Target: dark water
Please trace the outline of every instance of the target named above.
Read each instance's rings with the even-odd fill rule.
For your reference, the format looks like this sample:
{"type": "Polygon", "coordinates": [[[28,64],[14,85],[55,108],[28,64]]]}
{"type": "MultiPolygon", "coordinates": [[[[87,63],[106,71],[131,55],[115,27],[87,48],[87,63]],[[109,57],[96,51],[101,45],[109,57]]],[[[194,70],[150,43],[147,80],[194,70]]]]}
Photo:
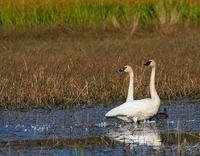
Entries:
{"type": "Polygon", "coordinates": [[[169,106],[168,102],[162,104],[160,110],[161,111],[166,108],[169,116],[166,120],[160,117],[146,123],[136,124],[127,124],[116,119],[105,119],[104,116],[107,111],[111,109],[115,105],[107,107],[101,106],[86,108],[71,108],[63,110],[41,110],[18,111],[0,110],[0,155],[82,155],[95,155],[99,156],[108,155],[118,156],[125,155],[188,155],[200,155],[200,100],[196,100],[192,101],[180,101],[172,102],[169,106]]]}

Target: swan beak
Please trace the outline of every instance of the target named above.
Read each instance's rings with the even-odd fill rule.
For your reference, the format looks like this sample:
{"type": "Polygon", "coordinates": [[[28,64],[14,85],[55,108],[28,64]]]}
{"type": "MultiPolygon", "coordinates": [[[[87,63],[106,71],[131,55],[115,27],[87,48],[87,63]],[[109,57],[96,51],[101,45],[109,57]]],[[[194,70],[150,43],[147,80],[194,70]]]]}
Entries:
{"type": "Polygon", "coordinates": [[[151,62],[152,61],[149,61],[143,64],[146,66],[149,66],[151,62]]]}
{"type": "Polygon", "coordinates": [[[124,72],[125,68],[126,67],[123,67],[119,69],[119,72],[124,72]]]}

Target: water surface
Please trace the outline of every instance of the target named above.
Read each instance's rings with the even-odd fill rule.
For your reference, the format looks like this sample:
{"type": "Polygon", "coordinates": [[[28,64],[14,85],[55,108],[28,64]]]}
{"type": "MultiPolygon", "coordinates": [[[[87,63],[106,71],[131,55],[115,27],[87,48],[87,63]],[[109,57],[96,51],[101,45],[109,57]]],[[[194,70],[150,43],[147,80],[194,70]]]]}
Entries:
{"type": "Polygon", "coordinates": [[[167,119],[159,118],[155,118],[150,122],[138,124],[128,124],[116,119],[105,119],[104,116],[107,111],[116,106],[117,105],[107,106],[109,107],[101,106],[81,108],[76,107],[63,110],[49,110],[37,109],[25,111],[0,110],[0,155],[92,155],[117,155],[115,156],[122,155],[173,155],[181,154],[188,155],[200,155],[200,100],[188,101],[187,100],[171,102],[170,106],[167,101],[161,105],[160,111],[166,108],[169,116],[167,119]]]}

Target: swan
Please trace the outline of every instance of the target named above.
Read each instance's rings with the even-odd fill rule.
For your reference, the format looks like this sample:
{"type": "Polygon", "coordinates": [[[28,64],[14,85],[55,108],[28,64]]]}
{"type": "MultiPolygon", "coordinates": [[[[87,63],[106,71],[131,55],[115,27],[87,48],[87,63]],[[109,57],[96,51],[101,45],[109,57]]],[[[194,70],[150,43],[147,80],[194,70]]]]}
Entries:
{"type": "MultiPolygon", "coordinates": [[[[143,65],[148,66],[149,66],[152,68],[150,80],[150,90],[151,98],[143,99],[139,100],[127,101],[123,104],[117,107],[112,109],[104,115],[107,117],[115,117],[119,119],[123,120],[127,122],[135,122],[148,119],[157,114],[160,104],[160,99],[155,88],[155,80],[156,62],[153,60],[149,60],[143,65]]],[[[127,66],[124,67],[119,70],[122,72],[130,72],[127,68],[127,66]]]]}
{"type": "MultiPolygon", "coordinates": [[[[127,65],[119,69],[119,72],[125,72],[129,74],[129,79],[128,94],[126,100],[127,101],[123,104],[127,103],[131,104],[134,103],[133,91],[134,77],[133,68],[132,70],[131,66],[127,65]]],[[[117,116],[112,115],[113,113],[113,112],[117,111],[115,107],[114,109],[111,110],[104,116],[109,117],[114,117],[118,118],[127,122],[133,122],[130,119],[125,116],[119,115],[115,115],[117,116]]]]}

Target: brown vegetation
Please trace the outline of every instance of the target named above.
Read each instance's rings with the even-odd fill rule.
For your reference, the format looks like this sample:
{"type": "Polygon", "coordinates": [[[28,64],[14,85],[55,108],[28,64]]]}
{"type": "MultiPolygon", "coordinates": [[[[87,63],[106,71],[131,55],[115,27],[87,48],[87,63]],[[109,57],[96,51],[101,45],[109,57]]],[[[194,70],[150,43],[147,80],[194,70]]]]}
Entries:
{"type": "Polygon", "coordinates": [[[194,98],[200,98],[200,60],[200,31],[199,26],[193,26],[185,28],[177,26],[172,28],[153,29],[151,25],[139,30],[132,36],[129,30],[116,29],[105,26],[97,26],[91,25],[89,26],[79,26],[75,27],[59,26],[48,28],[33,29],[16,31],[17,30],[0,30],[0,99],[1,107],[11,107],[16,108],[23,107],[27,108],[34,107],[44,107],[59,106],[63,107],[69,104],[104,104],[116,102],[118,103],[124,100],[127,93],[128,78],[126,74],[120,74],[116,71],[120,67],[126,64],[130,64],[133,68],[135,73],[135,97],[142,98],[149,96],[149,85],[150,69],[143,67],[143,62],[149,59],[155,59],[157,63],[156,86],[161,99],[194,98]]]}

